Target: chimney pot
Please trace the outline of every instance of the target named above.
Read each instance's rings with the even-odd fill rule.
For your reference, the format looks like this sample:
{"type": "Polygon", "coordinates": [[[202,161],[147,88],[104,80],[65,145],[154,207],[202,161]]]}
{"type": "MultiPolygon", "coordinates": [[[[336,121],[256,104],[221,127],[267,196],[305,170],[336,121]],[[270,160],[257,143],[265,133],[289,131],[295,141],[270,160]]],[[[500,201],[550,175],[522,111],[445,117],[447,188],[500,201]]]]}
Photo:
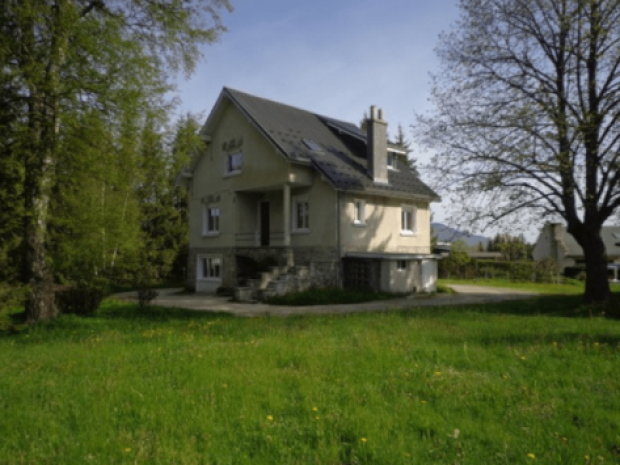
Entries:
{"type": "Polygon", "coordinates": [[[380,121],[383,121],[383,111],[382,109],[378,109],[378,118],[376,118],[380,121]]]}
{"type": "Polygon", "coordinates": [[[376,108],[373,104],[370,108],[370,118],[368,118],[372,121],[374,121],[376,117],[375,118],[376,108]]]}

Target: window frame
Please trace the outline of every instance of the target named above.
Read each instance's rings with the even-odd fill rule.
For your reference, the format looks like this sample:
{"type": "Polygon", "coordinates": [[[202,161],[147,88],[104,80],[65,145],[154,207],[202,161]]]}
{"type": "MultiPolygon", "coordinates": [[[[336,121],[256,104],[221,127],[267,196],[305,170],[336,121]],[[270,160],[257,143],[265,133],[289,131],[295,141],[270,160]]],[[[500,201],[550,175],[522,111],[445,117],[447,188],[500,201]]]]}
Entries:
{"type": "Polygon", "coordinates": [[[292,213],[291,218],[292,222],[291,233],[310,233],[310,216],[309,199],[306,197],[294,197],[292,202],[292,213]],[[305,205],[305,211],[303,216],[305,217],[305,222],[302,221],[302,225],[298,227],[299,217],[299,205],[305,205]]]}
{"type": "Polygon", "coordinates": [[[223,257],[220,255],[215,255],[202,254],[198,255],[196,264],[197,268],[197,280],[206,281],[218,282],[222,281],[223,271],[223,257]],[[217,275],[212,274],[213,269],[213,261],[217,260],[217,275]]]}
{"type": "Polygon", "coordinates": [[[396,260],[396,270],[402,272],[408,271],[409,269],[409,261],[405,260],[396,260]]]}
{"type": "Polygon", "coordinates": [[[227,153],[226,157],[226,161],[225,174],[228,175],[234,175],[242,173],[243,159],[243,151],[236,151],[234,152],[227,153]],[[238,156],[238,165],[236,166],[231,162],[238,156]]]}
{"type": "Polygon", "coordinates": [[[402,204],[400,211],[400,222],[401,236],[415,236],[417,233],[417,206],[410,204],[402,204]],[[411,225],[406,224],[405,214],[411,215],[411,225]]]}
{"type": "Polygon", "coordinates": [[[221,211],[219,206],[209,205],[205,204],[203,207],[202,236],[216,236],[220,234],[220,225],[221,211]],[[217,211],[217,215],[210,216],[210,211],[217,211]],[[211,218],[218,218],[214,223],[215,224],[211,224],[211,218]]]}
{"type": "Polygon", "coordinates": [[[357,198],[353,200],[353,224],[356,226],[366,226],[366,200],[357,198]],[[361,206],[358,211],[358,205],[361,206]],[[358,215],[359,212],[359,217],[358,215]]]}

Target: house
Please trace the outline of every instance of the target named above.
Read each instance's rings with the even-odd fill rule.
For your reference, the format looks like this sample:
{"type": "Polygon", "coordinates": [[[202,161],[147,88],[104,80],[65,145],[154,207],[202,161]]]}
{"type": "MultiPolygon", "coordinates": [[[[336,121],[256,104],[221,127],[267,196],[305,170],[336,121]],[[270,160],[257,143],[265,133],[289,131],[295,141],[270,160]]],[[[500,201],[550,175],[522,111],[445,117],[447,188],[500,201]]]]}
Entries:
{"type": "MultiPolygon", "coordinates": [[[[583,250],[571,234],[567,233],[565,224],[555,223],[547,223],[543,227],[535,244],[532,254],[534,260],[539,261],[546,259],[553,259],[557,265],[558,272],[564,272],[565,268],[584,265],[585,261],[583,250]]],[[[601,236],[606,248],[610,277],[616,281],[618,278],[618,269],[620,266],[620,227],[608,226],[603,226],[601,230],[601,236]]]]}
{"type": "Polygon", "coordinates": [[[247,260],[258,262],[270,261],[278,267],[251,285],[264,290],[279,280],[278,293],[292,288],[285,283],[297,282],[299,287],[318,286],[360,287],[396,293],[435,290],[438,258],[430,251],[430,203],[441,199],[408,168],[399,162],[397,154],[405,152],[387,142],[387,125],[380,111],[372,106],[365,133],[355,125],[224,87],[201,132],[209,148],[195,156],[190,166],[180,174],[177,181],[190,186],[190,231],[187,285],[201,292],[213,292],[220,288],[238,287],[247,260]]]}

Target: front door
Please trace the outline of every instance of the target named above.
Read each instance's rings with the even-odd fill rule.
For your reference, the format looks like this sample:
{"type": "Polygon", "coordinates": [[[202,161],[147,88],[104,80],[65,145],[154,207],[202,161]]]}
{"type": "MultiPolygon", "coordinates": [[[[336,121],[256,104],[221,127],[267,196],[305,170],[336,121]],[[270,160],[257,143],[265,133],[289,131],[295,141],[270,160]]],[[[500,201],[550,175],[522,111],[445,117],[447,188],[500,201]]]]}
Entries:
{"type": "Polygon", "coordinates": [[[260,202],[260,242],[261,246],[266,246],[270,245],[270,206],[269,202],[260,202]]]}

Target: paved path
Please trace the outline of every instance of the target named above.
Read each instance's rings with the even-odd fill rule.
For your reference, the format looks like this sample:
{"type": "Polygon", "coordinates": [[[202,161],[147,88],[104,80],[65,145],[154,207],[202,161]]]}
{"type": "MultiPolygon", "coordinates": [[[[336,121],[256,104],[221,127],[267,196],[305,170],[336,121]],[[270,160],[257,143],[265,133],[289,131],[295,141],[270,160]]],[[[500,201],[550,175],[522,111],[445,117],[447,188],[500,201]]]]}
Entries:
{"type": "MultiPolygon", "coordinates": [[[[198,311],[225,312],[244,317],[265,316],[263,315],[282,316],[305,314],[329,314],[383,311],[397,309],[484,303],[532,298],[540,294],[527,291],[479,286],[461,285],[449,285],[459,294],[437,294],[432,296],[417,294],[399,299],[352,304],[309,306],[279,306],[260,303],[241,303],[231,301],[229,297],[195,294],[185,294],[182,289],[159,289],[157,298],[153,301],[154,305],[173,308],[179,308],[198,311]]],[[[129,300],[137,300],[137,291],[117,294],[116,297],[129,300]]]]}

